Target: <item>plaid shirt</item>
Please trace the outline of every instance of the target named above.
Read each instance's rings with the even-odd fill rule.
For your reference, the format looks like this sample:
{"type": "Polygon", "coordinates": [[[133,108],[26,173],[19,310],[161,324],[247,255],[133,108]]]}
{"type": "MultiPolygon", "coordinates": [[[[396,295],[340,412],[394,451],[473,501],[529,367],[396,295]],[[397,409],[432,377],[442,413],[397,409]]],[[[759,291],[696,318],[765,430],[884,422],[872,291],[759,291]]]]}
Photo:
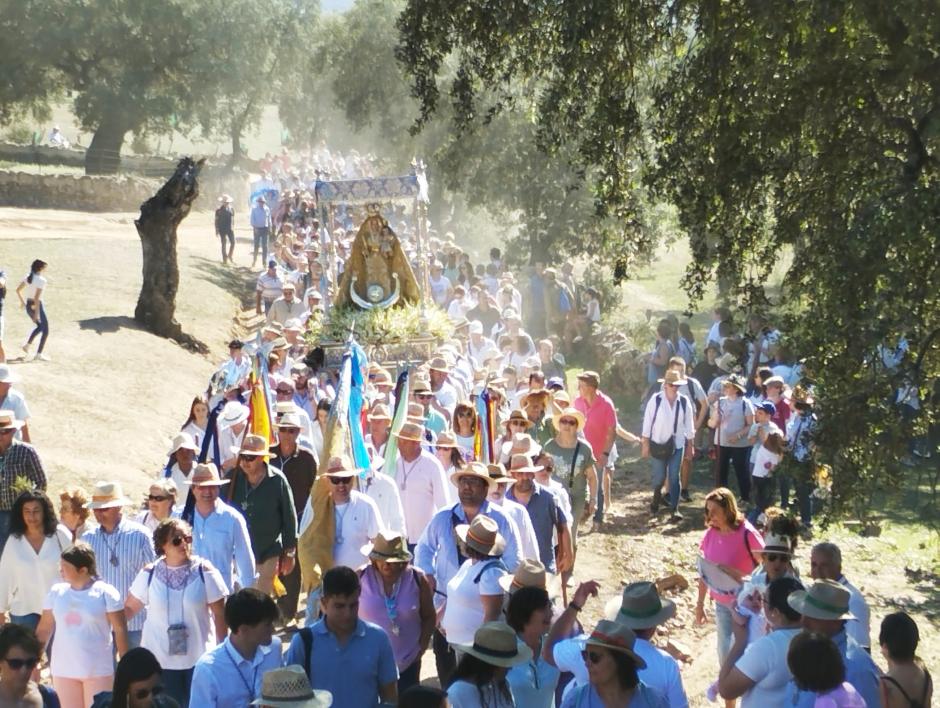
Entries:
{"type": "Polygon", "coordinates": [[[16,498],[22,490],[13,489],[18,477],[26,478],[31,487],[45,491],[47,484],[46,476],[38,454],[32,445],[14,440],[5,453],[0,454],[0,510],[11,510],[16,498]]]}

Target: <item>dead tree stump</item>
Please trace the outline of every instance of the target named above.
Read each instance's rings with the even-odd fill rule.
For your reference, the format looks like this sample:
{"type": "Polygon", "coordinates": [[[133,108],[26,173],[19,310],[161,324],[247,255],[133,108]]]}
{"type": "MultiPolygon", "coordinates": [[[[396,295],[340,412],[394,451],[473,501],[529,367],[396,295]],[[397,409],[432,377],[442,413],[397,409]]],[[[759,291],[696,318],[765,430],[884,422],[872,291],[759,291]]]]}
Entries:
{"type": "Polygon", "coordinates": [[[141,206],[141,213],[135,224],[141,240],[143,255],[142,284],[134,316],[135,320],[150,332],[176,341],[191,350],[206,353],[209,349],[197,339],[183,332],[175,317],[175,303],[179,282],[179,273],[177,259],[177,227],[190,211],[193,202],[199,194],[198,176],[205,159],[197,161],[185,156],[179,163],[174,173],[157,193],[141,206]]]}

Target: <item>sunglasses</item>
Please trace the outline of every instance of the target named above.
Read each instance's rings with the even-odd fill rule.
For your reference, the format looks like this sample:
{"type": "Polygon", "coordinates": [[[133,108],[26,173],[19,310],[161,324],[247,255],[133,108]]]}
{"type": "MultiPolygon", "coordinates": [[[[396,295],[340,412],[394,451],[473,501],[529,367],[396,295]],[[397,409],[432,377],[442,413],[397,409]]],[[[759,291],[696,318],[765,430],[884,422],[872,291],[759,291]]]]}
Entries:
{"type": "Polygon", "coordinates": [[[153,495],[152,494],[147,496],[147,500],[155,502],[162,502],[166,501],[171,498],[167,496],[153,495]]]}
{"type": "Polygon", "coordinates": [[[9,429],[4,429],[0,430],[0,435],[11,435],[17,430],[14,428],[7,428],[9,429]]]}
{"type": "Polygon", "coordinates": [[[351,484],[352,480],[352,477],[329,477],[330,482],[334,485],[347,484],[351,484]]]}
{"type": "Polygon", "coordinates": [[[559,425],[577,425],[577,421],[576,421],[572,419],[563,419],[559,420],[559,425]]]}
{"type": "Polygon", "coordinates": [[[281,434],[289,434],[293,435],[299,433],[299,429],[297,428],[281,428],[279,429],[281,434]]]}
{"type": "Polygon", "coordinates": [[[36,667],[39,661],[38,658],[18,659],[8,659],[3,659],[13,671],[19,671],[25,668],[31,671],[36,667]]]}
{"type": "Polygon", "coordinates": [[[139,689],[134,692],[134,698],[141,701],[153,696],[157,696],[163,693],[164,689],[162,685],[157,685],[150,689],[143,688],[139,689]]]}
{"type": "Polygon", "coordinates": [[[187,535],[183,536],[176,536],[171,539],[171,544],[178,547],[181,546],[184,542],[188,544],[192,542],[192,535],[187,535]]]}
{"type": "Polygon", "coordinates": [[[276,391],[277,394],[284,395],[293,394],[293,391],[291,389],[281,388],[277,388],[276,391]]]}
{"type": "Polygon", "coordinates": [[[433,396],[433,394],[415,394],[416,399],[431,399],[433,396]]]}
{"type": "Polygon", "coordinates": [[[525,421],[517,420],[512,420],[508,422],[510,426],[520,426],[524,427],[528,425],[525,421]]]}
{"type": "Polygon", "coordinates": [[[587,650],[581,651],[582,658],[586,661],[588,661],[592,664],[596,664],[600,663],[603,658],[603,655],[593,651],[587,650]]]}
{"type": "Polygon", "coordinates": [[[770,562],[785,561],[789,561],[789,557],[783,554],[771,553],[765,553],[764,556],[765,559],[770,562]]]}

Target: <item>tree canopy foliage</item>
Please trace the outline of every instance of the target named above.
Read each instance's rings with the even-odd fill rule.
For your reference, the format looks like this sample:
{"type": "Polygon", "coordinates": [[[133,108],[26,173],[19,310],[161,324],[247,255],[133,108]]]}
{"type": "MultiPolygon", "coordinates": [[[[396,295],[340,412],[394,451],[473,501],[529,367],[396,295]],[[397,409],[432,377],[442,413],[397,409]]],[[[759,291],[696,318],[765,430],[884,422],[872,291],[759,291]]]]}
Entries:
{"type": "MultiPolygon", "coordinates": [[[[816,439],[822,459],[834,466],[834,508],[861,511],[874,492],[895,485],[902,473],[896,462],[910,438],[937,423],[935,384],[940,373],[938,299],[940,198],[937,151],[940,146],[940,7],[919,0],[771,3],[651,0],[612,0],[606,3],[534,3],[526,0],[480,3],[469,0],[410,0],[401,18],[398,55],[412,77],[413,92],[420,104],[416,125],[428,125],[442,111],[452,114],[455,129],[469,133],[519,108],[518,87],[522,85],[539,147],[549,156],[564,151],[593,182],[599,213],[625,223],[646,216],[637,206],[637,189],[674,205],[695,257],[683,282],[692,303],[700,301],[713,278],[722,277],[733,284],[731,295],[749,308],[776,307],[785,317],[790,346],[805,359],[805,368],[817,385],[821,419],[816,439]],[[912,425],[899,416],[896,391],[913,383],[921,408],[912,425]],[[782,292],[771,299],[765,285],[771,269],[784,254],[793,254],[782,292]],[[903,337],[911,348],[898,367],[883,366],[879,346],[893,349],[903,337]]],[[[585,251],[595,246],[587,233],[585,251]]]]}

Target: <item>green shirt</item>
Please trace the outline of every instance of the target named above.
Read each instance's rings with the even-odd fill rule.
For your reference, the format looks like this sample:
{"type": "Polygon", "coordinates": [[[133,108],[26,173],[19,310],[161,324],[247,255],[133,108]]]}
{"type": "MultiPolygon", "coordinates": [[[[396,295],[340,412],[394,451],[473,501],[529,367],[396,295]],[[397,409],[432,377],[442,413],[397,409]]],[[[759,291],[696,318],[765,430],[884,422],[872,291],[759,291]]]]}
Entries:
{"type": "Polygon", "coordinates": [[[587,485],[586,470],[596,464],[592,448],[586,440],[579,438],[576,445],[571,447],[563,447],[557,443],[557,439],[552,439],[544,445],[543,451],[553,457],[555,477],[568,488],[571,499],[572,509],[576,520],[580,518],[580,513],[587,501],[588,490],[587,485]],[[572,465],[572,459],[577,448],[577,458],[572,465]],[[572,477],[572,466],[574,473],[572,477]]]}
{"type": "Polygon", "coordinates": [[[255,560],[259,564],[268,559],[280,555],[282,550],[297,548],[297,516],[290,487],[284,475],[278,470],[266,465],[267,473],[255,488],[250,488],[245,473],[237,465],[227,477],[232,480],[227,491],[227,501],[242,513],[246,520],[255,560]]]}

